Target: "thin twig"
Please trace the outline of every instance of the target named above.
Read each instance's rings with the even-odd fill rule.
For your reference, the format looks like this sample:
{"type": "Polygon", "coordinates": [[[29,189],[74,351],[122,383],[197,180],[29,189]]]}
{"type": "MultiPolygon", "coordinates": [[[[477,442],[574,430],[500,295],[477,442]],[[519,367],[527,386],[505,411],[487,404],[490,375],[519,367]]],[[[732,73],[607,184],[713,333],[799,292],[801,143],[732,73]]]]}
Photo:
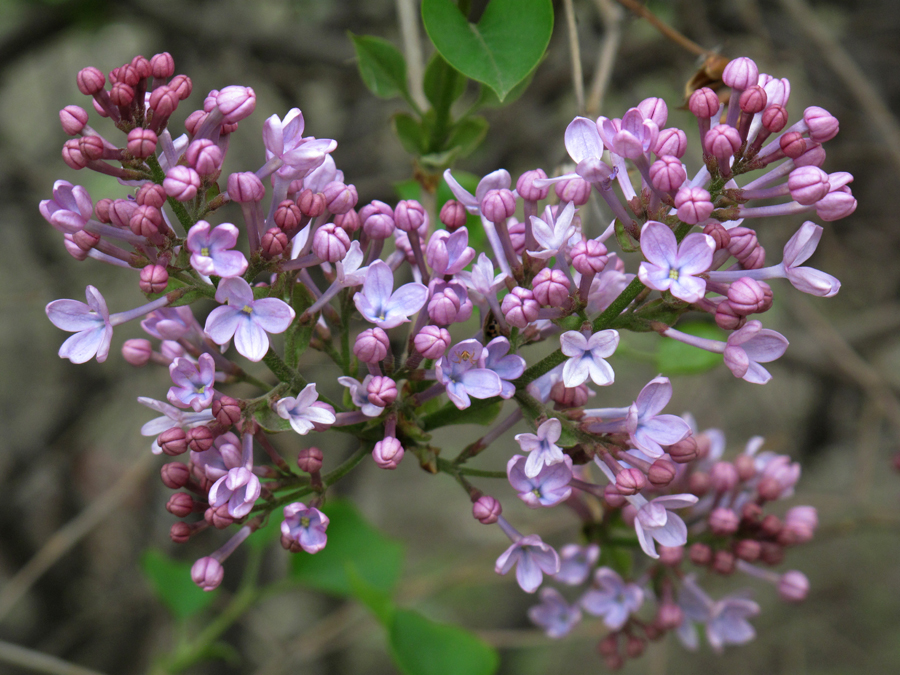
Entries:
{"type": "Polygon", "coordinates": [[[805,0],[781,0],[782,7],[790,14],[794,24],[816,47],[817,58],[824,60],[842,82],[850,94],[868,114],[878,135],[879,143],[885,147],[895,167],[895,171],[900,175],[900,125],[871,80],[827,29],[810,6],[805,0]]]}
{"type": "Polygon", "coordinates": [[[591,117],[599,115],[602,110],[605,95],[610,83],[615,61],[621,43],[622,33],[622,24],[624,13],[620,7],[614,4],[612,0],[593,0],[601,16],[604,27],[604,38],[597,59],[586,105],[586,114],[591,117]]]}
{"type": "Polygon", "coordinates": [[[577,23],[573,4],[573,0],[563,0],[572,67],[572,73],[573,85],[576,101],[576,107],[579,115],[584,114],[585,110],[584,84],[579,41],[577,30],[577,23]]]}
{"type": "Polygon", "coordinates": [[[127,472],[120,477],[116,484],[55,533],[51,537],[44,545],[6,585],[0,592],[0,622],[40,577],[87,534],[111,515],[115,513],[122,502],[132,495],[136,486],[144,480],[156,458],[148,453],[143,453],[127,472]]]}
{"type": "Polygon", "coordinates": [[[59,658],[4,641],[0,641],[0,661],[29,670],[54,675],[105,675],[99,671],[76,665],[59,658]]]}
{"type": "Polygon", "coordinates": [[[424,71],[422,47],[417,18],[418,14],[416,7],[417,3],[413,0],[396,0],[399,22],[404,48],[404,53],[407,64],[408,82],[412,98],[424,111],[428,106],[428,102],[424,94],[423,85],[423,75],[424,71]]]}
{"type": "Polygon", "coordinates": [[[646,20],[664,36],[688,51],[698,56],[706,56],[714,52],[704,48],[691,40],[678,31],[667,24],[657,17],[647,8],[635,0],[616,0],[617,2],[636,15],[646,20]]]}

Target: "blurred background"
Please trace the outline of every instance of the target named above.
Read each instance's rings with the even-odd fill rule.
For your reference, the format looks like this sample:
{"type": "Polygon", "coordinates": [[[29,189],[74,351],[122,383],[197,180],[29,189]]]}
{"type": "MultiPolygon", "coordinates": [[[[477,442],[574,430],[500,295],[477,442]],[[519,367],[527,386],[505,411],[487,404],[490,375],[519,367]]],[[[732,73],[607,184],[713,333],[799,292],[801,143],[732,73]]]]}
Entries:
{"type": "MultiPolygon", "coordinates": [[[[334,158],[365,203],[375,198],[395,203],[394,183],[410,178],[412,164],[388,126],[401,102],[377,100],[362,86],[347,33],[379,35],[403,47],[394,0],[218,0],[212,1],[6,0],[0,4],[0,414],[0,638],[107,673],[146,673],[156,656],[173,649],[181,632],[198,628],[173,621],[140,572],[139,558],[150,547],[189,562],[219,547],[226,535],[210,531],[180,549],[167,536],[174,518],[163,507],[170,493],[157,478],[159,464],[138,428],[154,415],[134,402],[139,395],[162,399],[170,381],[164,369],[133,370],[118,353],[124,339],[139,336],[137,324],[116,329],[109,361],[76,366],[55,356],[66,335],[49,324],[43,307],[54,298],[81,298],[86,284],[98,286],[114,312],[142,304],[137,284],[122,270],[72,259],[36,209],[58,178],[87,186],[94,199],[115,195],[116,186],[97,174],[77,173],[63,165],[58,110],[70,102],[91,108],[74,84],[77,70],[91,64],[106,72],[137,55],[168,51],[194,84],[193,96],[174,115],[173,133],[209,90],[237,83],[255,88],[257,109],[234,136],[225,171],[256,170],[262,163],[261,127],[267,116],[302,108],[308,134],[339,140],[334,158]],[[48,541],[75,546],[31,563],[32,577],[15,576],[48,541]],[[84,527],[58,531],[94,504],[84,527]]],[[[900,109],[900,9],[893,0],[810,2],[803,0],[655,0],[647,7],[691,40],[728,57],[751,56],[764,72],[791,79],[791,120],[810,104],[824,107],[841,120],[841,133],[827,144],[827,171],[851,171],[859,209],[849,218],[828,224],[812,265],[842,279],[842,291],[831,300],[804,297],[775,281],[776,305],[764,320],[792,342],[765,388],[736,381],[724,367],[702,376],[673,377],[675,397],[666,412],[692,411],[701,427],[722,427],[733,455],[756,433],[767,437],[766,447],[802,461],[803,476],[792,503],[817,505],[822,526],[814,542],[790,552],[782,569],[803,569],[812,583],[808,600],[797,608],[778,601],[773,588],[740,578],[711,580],[714,597],[748,585],[756,587],[758,639],[718,657],[707,648],[688,654],[672,637],[655,644],[624,673],[791,673],[900,672],[900,475],[893,468],[900,436],[900,305],[898,301],[900,225],[889,195],[900,188],[900,132],[892,111],[900,109]]],[[[474,522],[466,495],[446,476],[429,477],[410,460],[394,472],[379,471],[367,461],[335,491],[352,497],[368,519],[405,545],[407,553],[401,602],[439,620],[455,622],[475,631],[501,650],[501,674],[594,673],[604,666],[593,650],[603,627],[595,620],[558,644],[531,627],[524,612],[536,600],[493,572],[493,560],[508,546],[498,530],[474,522]]],[[[193,667],[196,673],[394,673],[381,628],[362,608],[312,592],[292,589],[257,604],[224,634],[230,659],[193,667]]],[[[669,102],[669,123],[696,134],[695,120],[679,107],[698,58],[611,1],[574,0],[583,69],[589,90],[603,48],[615,55],[597,114],[616,117],[648,95],[669,102]]],[[[483,146],[456,166],[479,175],[503,166],[514,176],[539,165],[549,172],[566,159],[562,132],[577,112],[562,2],[558,2],[553,40],[525,95],[509,107],[487,111],[490,130],[483,146]]],[[[578,535],[566,512],[528,512],[503,485],[478,484],[503,500],[509,521],[558,545],[578,535]]],[[[626,405],[655,373],[653,364],[618,360],[615,393],[604,392],[605,405],[626,405]]],[[[758,234],[773,264],[803,217],[762,222],[758,234]]],[[[231,557],[215,611],[240,582],[243,552],[231,557]]],[[[263,578],[283,576],[289,555],[275,545],[263,559],[263,578]]],[[[440,440],[450,453],[478,436],[478,428],[440,440]]],[[[332,433],[325,458],[346,454],[348,438],[332,433]]],[[[477,466],[501,470],[509,453],[500,450],[477,466]]],[[[93,113],[90,124],[114,136],[93,113]]],[[[0,673],[25,672],[0,661],[0,673]]],[[[700,166],[689,150],[688,168],[700,166]]]]}

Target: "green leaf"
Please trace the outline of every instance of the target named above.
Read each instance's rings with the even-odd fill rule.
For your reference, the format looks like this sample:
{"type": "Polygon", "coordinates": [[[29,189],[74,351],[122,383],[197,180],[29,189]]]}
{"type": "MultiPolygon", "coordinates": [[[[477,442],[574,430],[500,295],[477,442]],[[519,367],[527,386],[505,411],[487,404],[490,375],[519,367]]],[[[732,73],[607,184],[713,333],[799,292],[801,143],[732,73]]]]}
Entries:
{"type": "Polygon", "coordinates": [[[171,307],[177,307],[191,304],[196,301],[203,298],[214,298],[216,290],[214,286],[203,284],[192,286],[173,277],[170,277],[166,288],[163,292],[149,295],[150,300],[155,300],[172,291],[188,287],[188,289],[182,297],[169,305],[171,307]]]}
{"type": "Polygon", "coordinates": [[[426,149],[426,135],[421,123],[412,116],[406,113],[397,113],[391,117],[391,123],[393,131],[397,136],[406,152],[412,155],[418,156],[423,154],[426,149]]]}
{"type": "Polygon", "coordinates": [[[414,610],[399,609],[394,612],[389,631],[389,638],[392,655],[400,670],[406,675],[489,675],[497,670],[499,663],[499,656],[493,648],[475,635],[457,626],[434,622],[414,610]]]}
{"type": "Polygon", "coordinates": [[[475,109],[488,108],[498,108],[504,105],[508,105],[519,99],[527,89],[533,79],[536,69],[535,68],[520,82],[512,89],[502,101],[498,98],[496,94],[490,87],[482,86],[477,101],[475,105],[475,109]]]}
{"type": "Polygon", "coordinates": [[[374,36],[358,36],[348,32],[356,52],[360,74],[365,84],[376,96],[387,99],[401,96],[410,101],[407,82],[407,69],[405,59],[402,53],[388,41],[374,36]]]}
{"type": "Polygon", "coordinates": [[[464,424],[490,425],[496,418],[502,408],[503,400],[480,405],[474,404],[460,414],[462,412],[450,401],[439,410],[424,417],[422,427],[426,431],[449,425],[464,424]]]}
{"type": "Polygon", "coordinates": [[[159,599],[177,619],[183,620],[198,612],[212,602],[216,596],[216,591],[207,592],[198,587],[191,579],[191,571],[192,563],[188,562],[175,561],[157,549],[148,549],[142,554],[140,562],[142,571],[159,599]]]}
{"type": "Polygon", "coordinates": [[[392,619],[395,608],[389,593],[379,589],[362,578],[354,565],[348,562],[345,567],[353,595],[358,601],[367,606],[381,623],[388,627],[392,619]]]}
{"type": "Polygon", "coordinates": [[[453,127],[446,143],[448,149],[458,148],[457,158],[461,158],[466,156],[476,149],[478,145],[482,142],[488,131],[488,122],[484,117],[478,116],[464,118],[453,127]]]}
{"type": "MultiPolygon", "coordinates": [[[[660,344],[656,355],[657,359],[657,369],[664,375],[686,375],[699,374],[710,370],[720,365],[724,356],[685,344],[677,340],[664,338],[660,344]]],[[[710,339],[726,341],[726,334],[714,324],[700,321],[693,321],[678,326],[679,330],[688,334],[710,339]]]]}
{"type": "Polygon", "coordinates": [[[362,580],[377,590],[390,594],[398,581],[402,569],[403,549],[401,544],[385,536],[365,520],[349,501],[333,501],[321,510],[330,518],[327,547],[316,554],[299,553],[292,556],[292,576],[310,587],[339,596],[355,595],[347,565],[351,565],[362,580]]]}
{"type": "Polygon", "coordinates": [[[542,58],[551,37],[554,18],[552,0],[491,0],[478,23],[471,25],[452,0],[422,0],[422,16],[426,31],[440,54],[451,66],[470,78],[486,84],[494,90],[501,101],[532,71],[542,58]]]}
{"type": "Polygon", "coordinates": [[[423,78],[423,85],[425,96],[436,110],[443,105],[449,109],[450,105],[460,97],[466,90],[467,80],[441,57],[440,53],[435,52],[427,64],[423,78]],[[443,100],[446,95],[448,100],[443,100]]]}
{"type": "Polygon", "coordinates": [[[412,199],[421,201],[422,191],[422,187],[419,181],[413,178],[407,180],[395,182],[392,184],[398,200],[408,200],[412,199]]]}

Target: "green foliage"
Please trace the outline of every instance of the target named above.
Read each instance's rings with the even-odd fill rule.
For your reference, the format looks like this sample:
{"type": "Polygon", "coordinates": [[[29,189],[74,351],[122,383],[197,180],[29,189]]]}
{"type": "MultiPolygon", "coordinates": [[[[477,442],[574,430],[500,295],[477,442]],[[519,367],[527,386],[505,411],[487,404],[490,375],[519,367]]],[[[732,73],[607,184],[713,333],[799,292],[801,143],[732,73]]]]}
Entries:
{"type": "Polygon", "coordinates": [[[474,403],[464,411],[460,411],[452,402],[448,402],[441,408],[435,412],[425,416],[422,422],[422,429],[427,431],[446,426],[460,424],[469,424],[490,425],[499,414],[502,407],[502,400],[494,402],[490,400],[484,404],[474,403]]]}
{"type": "MultiPolygon", "coordinates": [[[[656,356],[658,371],[667,376],[678,375],[692,375],[706,372],[720,365],[724,359],[722,355],[692,346],[673,339],[663,338],[660,343],[656,356]]],[[[712,323],[700,321],[691,321],[677,327],[684,333],[704,338],[725,341],[726,336],[722,330],[712,323]]]]}
{"type": "Polygon", "coordinates": [[[425,130],[421,122],[411,115],[407,113],[397,113],[391,117],[392,129],[400,141],[405,151],[412,155],[418,156],[423,154],[426,150],[427,139],[425,130]]]}
{"type": "Polygon", "coordinates": [[[551,0],[491,0],[477,25],[471,24],[452,0],[422,0],[422,15],[426,30],[439,53],[451,66],[470,78],[490,86],[501,102],[534,69],[541,59],[551,37],[554,17],[551,0]]]}
{"type": "Polygon", "coordinates": [[[360,74],[364,82],[371,92],[379,97],[388,99],[400,96],[412,104],[408,89],[406,61],[401,52],[388,41],[374,36],[359,36],[349,33],[356,52],[360,74]]]}
{"type": "Polygon", "coordinates": [[[191,572],[192,563],[175,561],[162,552],[154,549],[148,549],[143,554],[140,561],[142,572],[159,599],[177,620],[183,620],[195,614],[211,603],[217,595],[217,591],[205,592],[192,581],[191,572]]]}
{"type": "Polygon", "coordinates": [[[171,307],[175,307],[189,305],[203,298],[214,298],[216,290],[214,287],[207,284],[201,284],[192,286],[176,278],[170,276],[166,289],[163,292],[149,295],[150,300],[154,300],[159,298],[166,294],[176,290],[188,288],[183,296],[169,305],[171,307]]]}
{"type": "Polygon", "coordinates": [[[489,675],[495,672],[499,664],[499,657],[495,650],[475,635],[457,626],[434,622],[417,612],[405,609],[396,609],[393,614],[389,629],[389,637],[392,654],[397,664],[405,675],[489,675]]]}
{"type": "Polygon", "coordinates": [[[426,98],[436,109],[444,105],[448,106],[457,100],[465,92],[467,79],[450,66],[441,56],[439,52],[435,52],[427,64],[423,79],[423,87],[426,98]]]}

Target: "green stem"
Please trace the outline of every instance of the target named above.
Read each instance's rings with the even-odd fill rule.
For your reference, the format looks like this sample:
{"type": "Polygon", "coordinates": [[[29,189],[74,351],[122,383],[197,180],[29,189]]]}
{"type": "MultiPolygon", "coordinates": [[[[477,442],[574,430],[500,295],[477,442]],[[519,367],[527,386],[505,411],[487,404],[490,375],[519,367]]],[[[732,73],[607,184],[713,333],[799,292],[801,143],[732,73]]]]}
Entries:
{"type": "Polygon", "coordinates": [[[265,365],[278,377],[279,381],[289,384],[291,391],[298,392],[303,389],[307,384],[306,380],[294,369],[289,367],[277,353],[271,347],[263,358],[265,365]]]}

